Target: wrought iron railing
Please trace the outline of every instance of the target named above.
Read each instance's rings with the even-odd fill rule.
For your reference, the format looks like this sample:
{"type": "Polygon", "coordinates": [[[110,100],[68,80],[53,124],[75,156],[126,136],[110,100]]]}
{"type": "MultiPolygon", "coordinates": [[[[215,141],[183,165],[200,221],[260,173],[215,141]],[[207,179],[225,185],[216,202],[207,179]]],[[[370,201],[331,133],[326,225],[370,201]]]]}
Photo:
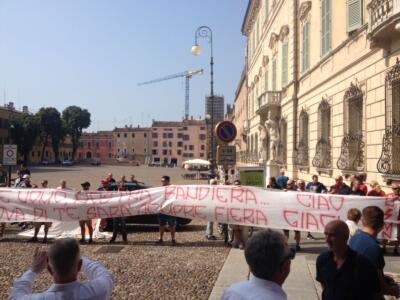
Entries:
{"type": "Polygon", "coordinates": [[[295,152],[295,157],[294,161],[297,166],[308,166],[309,162],[308,153],[308,146],[304,141],[300,141],[298,145],[297,149],[295,152]]]}
{"type": "Polygon", "coordinates": [[[383,139],[382,151],[381,156],[377,164],[377,168],[380,173],[388,175],[400,175],[400,155],[399,157],[400,149],[400,125],[394,125],[392,126],[387,126],[385,129],[385,133],[383,139]]]}
{"type": "Polygon", "coordinates": [[[281,92],[271,91],[267,91],[258,97],[258,108],[260,108],[263,106],[275,105],[279,106],[281,102],[281,92]]]}
{"type": "Polygon", "coordinates": [[[314,157],[312,161],[312,165],[317,168],[322,168],[327,169],[332,168],[331,150],[331,146],[329,142],[323,138],[322,138],[318,140],[316,147],[316,152],[314,157]]]}
{"type": "Polygon", "coordinates": [[[341,152],[339,158],[337,162],[337,167],[342,170],[347,170],[359,172],[364,170],[365,164],[364,149],[365,145],[362,134],[345,134],[342,140],[341,148],[341,152]]]}
{"type": "Polygon", "coordinates": [[[370,26],[369,31],[370,33],[377,29],[380,25],[389,20],[393,16],[400,12],[400,0],[371,0],[367,7],[369,12],[369,24],[370,26]]]}

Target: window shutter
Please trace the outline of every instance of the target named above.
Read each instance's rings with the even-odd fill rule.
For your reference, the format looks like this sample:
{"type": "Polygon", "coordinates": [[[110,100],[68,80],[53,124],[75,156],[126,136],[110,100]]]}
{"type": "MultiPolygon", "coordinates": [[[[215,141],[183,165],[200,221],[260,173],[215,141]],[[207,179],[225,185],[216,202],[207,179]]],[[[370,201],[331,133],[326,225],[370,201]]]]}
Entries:
{"type": "Polygon", "coordinates": [[[272,91],[276,91],[276,60],[274,59],[272,63],[272,91]]]}
{"type": "Polygon", "coordinates": [[[330,49],[330,41],[331,13],[331,9],[330,0],[322,0],[321,11],[321,56],[325,55],[330,49]]]}
{"type": "Polygon", "coordinates": [[[362,0],[347,0],[347,32],[351,32],[361,27],[362,25],[362,0]]]}
{"type": "Polygon", "coordinates": [[[310,24],[309,22],[305,22],[303,26],[303,41],[302,64],[302,71],[304,72],[308,70],[309,68],[309,30],[310,24]]]}
{"type": "Polygon", "coordinates": [[[282,88],[286,86],[288,81],[288,43],[284,43],[282,46],[282,77],[281,82],[282,88]]]}

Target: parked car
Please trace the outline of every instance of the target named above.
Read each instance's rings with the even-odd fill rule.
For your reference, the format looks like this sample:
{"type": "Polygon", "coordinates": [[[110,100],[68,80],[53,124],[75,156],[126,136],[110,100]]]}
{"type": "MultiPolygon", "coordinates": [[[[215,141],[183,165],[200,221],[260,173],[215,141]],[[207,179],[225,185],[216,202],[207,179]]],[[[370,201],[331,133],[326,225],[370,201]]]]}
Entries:
{"type": "Polygon", "coordinates": [[[39,163],[42,165],[48,165],[50,162],[47,160],[43,160],[39,163]]]}
{"type": "MultiPolygon", "coordinates": [[[[131,216],[127,217],[126,222],[128,224],[158,224],[158,219],[157,214],[152,214],[150,215],[139,215],[131,216]]],[[[130,191],[138,190],[143,189],[150,188],[150,187],[141,182],[126,182],[124,185],[127,190],[130,191]]],[[[178,226],[188,225],[191,221],[191,219],[177,217],[177,220],[178,226]]],[[[107,219],[107,224],[105,228],[106,231],[112,231],[112,219],[107,219]]],[[[118,188],[116,183],[111,183],[110,185],[110,189],[116,191],[118,188]]]]}
{"type": "Polygon", "coordinates": [[[70,166],[74,165],[74,161],[70,160],[63,160],[61,163],[62,166],[70,166]]]}
{"type": "Polygon", "coordinates": [[[94,161],[90,161],[90,165],[97,166],[101,165],[101,161],[99,160],[92,160],[94,161]]]}

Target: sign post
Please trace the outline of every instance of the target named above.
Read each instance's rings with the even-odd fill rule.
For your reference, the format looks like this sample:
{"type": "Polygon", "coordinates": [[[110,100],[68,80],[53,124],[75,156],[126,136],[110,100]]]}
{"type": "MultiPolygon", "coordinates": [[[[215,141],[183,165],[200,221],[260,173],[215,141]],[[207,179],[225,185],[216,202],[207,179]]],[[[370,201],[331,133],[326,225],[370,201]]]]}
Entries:
{"type": "Polygon", "coordinates": [[[12,186],[11,185],[11,170],[12,166],[17,164],[17,145],[13,144],[9,144],[7,145],[3,145],[3,165],[8,165],[8,187],[12,186]]]}
{"type": "Polygon", "coordinates": [[[228,121],[220,121],[216,126],[215,131],[217,139],[220,144],[217,151],[217,164],[224,166],[225,176],[225,180],[229,179],[228,178],[228,166],[234,166],[236,163],[236,146],[229,146],[228,143],[232,142],[236,138],[237,132],[236,126],[232,122],[228,121]]]}

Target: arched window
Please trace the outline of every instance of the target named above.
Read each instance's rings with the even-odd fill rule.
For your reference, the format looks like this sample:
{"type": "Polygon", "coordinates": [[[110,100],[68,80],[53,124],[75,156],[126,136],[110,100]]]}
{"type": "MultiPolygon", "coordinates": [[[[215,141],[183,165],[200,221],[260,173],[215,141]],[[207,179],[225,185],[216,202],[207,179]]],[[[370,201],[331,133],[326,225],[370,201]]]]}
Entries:
{"type": "Polygon", "coordinates": [[[297,148],[295,159],[295,163],[300,167],[302,166],[304,167],[308,167],[309,162],[308,155],[308,132],[309,120],[307,112],[303,109],[300,114],[299,121],[299,142],[297,148]]]}
{"type": "Polygon", "coordinates": [[[358,86],[351,83],[350,87],[346,90],[344,98],[344,135],[341,146],[341,152],[337,164],[338,168],[342,170],[346,170],[358,172],[363,171],[365,166],[364,153],[363,126],[363,95],[361,90],[358,86]]]}
{"type": "Polygon", "coordinates": [[[323,99],[318,108],[318,138],[316,148],[316,152],[312,162],[313,167],[322,168],[328,169],[332,167],[331,158],[331,108],[327,100],[323,99]]]}

